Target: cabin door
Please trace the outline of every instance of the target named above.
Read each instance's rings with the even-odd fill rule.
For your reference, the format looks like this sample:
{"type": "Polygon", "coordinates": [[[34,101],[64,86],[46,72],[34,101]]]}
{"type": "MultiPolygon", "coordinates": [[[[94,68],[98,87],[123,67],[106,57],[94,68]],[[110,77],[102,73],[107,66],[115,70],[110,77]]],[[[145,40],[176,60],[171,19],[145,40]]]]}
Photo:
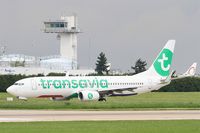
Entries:
{"type": "Polygon", "coordinates": [[[35,79],[31,79],[32,90],[37,90],[37,87],[35,79]]]}
{"type": "Polygon", "coordinates": [[[153,83],[152,79],[148,79],[149,84],[149,88],[147,89],[150,89],[151,91],[153,83]]]}

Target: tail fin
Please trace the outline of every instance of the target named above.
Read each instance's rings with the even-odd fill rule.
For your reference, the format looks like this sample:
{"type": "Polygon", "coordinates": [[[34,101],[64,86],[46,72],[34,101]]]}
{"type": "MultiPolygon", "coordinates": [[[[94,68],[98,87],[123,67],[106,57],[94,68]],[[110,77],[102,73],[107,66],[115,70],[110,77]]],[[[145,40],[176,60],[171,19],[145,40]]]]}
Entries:
{"type": "Polygon", "coordinates": [[[196,61],[195,63],[193,63],[190,67],[183,75],[192,76],[194,76],[196,72],[197,65],[196,61]]]}
{"type": "Polygon", "coordinates": [[[163,79],[169,76],[170,74],[170,69],[171,65],[174,52],[175,42],[175,40],[169,40],[161,51],[157,57],[154,61],[150,68],[146,71],[146,75],[147,74],[150,76],[155,76],[160,78],[163,79]]]}
{"type": "Polygon", "coordinates": [[[173,76],[172,80],[186,78],[187,77],[191,77],[195,76],[197,65],[197,63],[193,63],[185,73],[174,77],[173,76]]]}

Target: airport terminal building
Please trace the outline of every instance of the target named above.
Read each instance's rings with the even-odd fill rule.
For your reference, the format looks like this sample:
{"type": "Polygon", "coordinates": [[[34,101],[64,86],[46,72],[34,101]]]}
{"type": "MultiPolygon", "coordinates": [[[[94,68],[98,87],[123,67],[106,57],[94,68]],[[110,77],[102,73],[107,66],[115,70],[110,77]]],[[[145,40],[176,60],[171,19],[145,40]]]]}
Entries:
{"type": "Polygon", "coordinates": [[[81,32],[77,25],[77,17],[75,16],[63,16],[58,20],[52,20],[44,21],[44,25],[43,32],[46,33],[52,33],[57,34],[57,38],[59,39],[60,43],[60,51],[59,55],[54,55],[42,57],[38,57],[25,55],[21,54],[12,54],[6,55],[5,53],[5,49],[1,50],[3,51],[1,55],[0,56],[0,73],[3,74],[23,74],[27,75],[34,74],[43,74],[45,75],[51,72],[59,73],[63,73],[70,72],[69,74],[76,75],[84,75],[96,72],[93,70],[89,69],[78,69],[77,52],[77,34],[81,32]]]}

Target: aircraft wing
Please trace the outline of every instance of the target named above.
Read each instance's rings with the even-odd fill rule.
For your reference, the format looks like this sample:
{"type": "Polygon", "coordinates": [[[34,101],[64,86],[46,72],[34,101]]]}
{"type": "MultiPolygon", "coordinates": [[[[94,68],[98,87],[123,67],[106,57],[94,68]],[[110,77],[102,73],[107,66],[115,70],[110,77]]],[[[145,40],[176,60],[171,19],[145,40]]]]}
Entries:
{"type": "Polygon", "coordinates": [[[99,91],[100,94],[110,96],[125,96],[130,95],[134,95],[138,94],[133,91],[139,87],[134,87],[132,88],[125,88],[121,89],[123,88],[118,89],[114,89],[108,90],[99,91]]]}

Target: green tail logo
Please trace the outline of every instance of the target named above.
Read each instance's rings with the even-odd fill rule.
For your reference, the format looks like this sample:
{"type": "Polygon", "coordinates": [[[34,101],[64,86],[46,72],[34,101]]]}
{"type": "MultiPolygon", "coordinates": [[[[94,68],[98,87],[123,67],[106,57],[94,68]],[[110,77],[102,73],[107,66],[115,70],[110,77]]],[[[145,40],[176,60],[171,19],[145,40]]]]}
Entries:
{"type": "Polygon", "coordinates": [[[168,49],[163,49],[163,50],[158,57],[154,63],[154,67],[157,73],[162,76],[168,76],[170,73],[170,68],[172,60],[173,53],[168,49]]]}

